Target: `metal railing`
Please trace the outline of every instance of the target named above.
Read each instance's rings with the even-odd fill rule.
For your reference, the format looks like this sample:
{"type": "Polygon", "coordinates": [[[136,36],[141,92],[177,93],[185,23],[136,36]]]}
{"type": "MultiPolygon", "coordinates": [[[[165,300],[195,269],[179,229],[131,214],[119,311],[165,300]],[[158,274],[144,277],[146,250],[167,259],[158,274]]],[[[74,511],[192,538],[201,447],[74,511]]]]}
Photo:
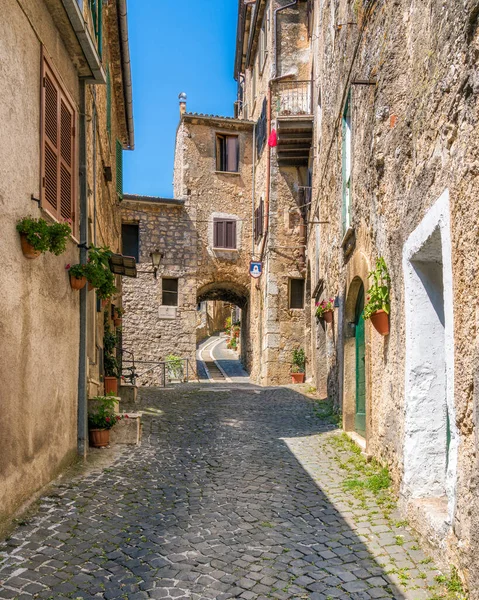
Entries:
{"type": "Polygon", "coordinates": [[[121,375],[123,380],[127,381],[133,385],[137,385],[138,379],[142,385],[146,384],[157,387],[166,387],[170,382],[187,383],[192,379],[199,380],[195,369],[191,364],[190,359],[186,358],[181,359],[182,366],[175,369],[166,361],[135,360],[133,353],[126,350],[121,350],[122,359],[121,362],[121,375]],[[125,359],[125,354],[131,357],[125,359]]]}
{"type": "Polygon", "coordinates": [[[275,88],[275,105],[277,116],[291,116],[312,115],[312,85],[311,81],[277,81],[275,88]]]}

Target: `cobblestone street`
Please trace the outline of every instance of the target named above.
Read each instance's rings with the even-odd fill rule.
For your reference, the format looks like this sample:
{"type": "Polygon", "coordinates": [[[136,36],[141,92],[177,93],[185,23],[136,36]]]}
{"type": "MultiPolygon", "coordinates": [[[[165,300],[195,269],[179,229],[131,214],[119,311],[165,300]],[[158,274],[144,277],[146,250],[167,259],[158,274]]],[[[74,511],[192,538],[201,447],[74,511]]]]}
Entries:
{"type": "Polygon", "coordinates": [[[289,388],[261,388],[238,384],[212,385],[204,384],[163,391],[142,390],[141,410],[145,411],[142,447],[126,447],[112,465],[55,487],[48,497],[43,498],[37,515],[20,525],[0,548],[0,598],[107,599],[177,598],[312,599],[347,598],[397,598],[418,599],[440,597],[434,579],[438,573],[390,502],[380,503],[373,494],[359,495],[344,489],[345,472],[340,464],[355,454],[327,418],[321,419],[313,401],[289,388]]]}

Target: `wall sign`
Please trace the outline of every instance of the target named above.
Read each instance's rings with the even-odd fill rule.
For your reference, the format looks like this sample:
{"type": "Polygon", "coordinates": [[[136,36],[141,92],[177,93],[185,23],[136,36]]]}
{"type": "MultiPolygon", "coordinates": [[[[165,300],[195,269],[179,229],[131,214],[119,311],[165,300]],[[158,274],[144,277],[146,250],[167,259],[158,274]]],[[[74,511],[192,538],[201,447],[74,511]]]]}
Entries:
{"type": "Polygon", "coordinates": [[[262,266],[262,262],[253,262],[253,260],[250,264],[250,276],[254,278],[258,278],[261,277],[263,268],[262,266]]]}

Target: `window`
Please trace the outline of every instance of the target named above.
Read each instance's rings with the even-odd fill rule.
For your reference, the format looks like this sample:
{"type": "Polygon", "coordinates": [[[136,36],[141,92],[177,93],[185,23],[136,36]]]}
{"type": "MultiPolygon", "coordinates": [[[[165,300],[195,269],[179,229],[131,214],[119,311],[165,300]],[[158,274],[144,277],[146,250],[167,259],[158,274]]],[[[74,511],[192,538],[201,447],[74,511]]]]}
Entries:
{"type": "Polygon", "coordinates": [[[268,41],[269,12],[268,11],[264,18],[262,27],[260,32],[259,45],[259,68],[261,75],[263,72],[266,60],[268,53],[267,49],[268,41]]]}
{"type": "Polygon", "coordinates": [[[118,139],[116,142],[116,189],[118,197],[120,201],[123,199],[123,148],[121,143],[118,139]]]}
{"type": "Polygon", "coordinates": [[[292,309],[304,309],[304,279],[290,279],[290,298],[289,307],[292,309]]]}
{"type": "Polygon", "coordinates": [[[232,219],[217,219],[215,218],[213,223],[214,229],[214,238],[213,243],[215,248],[237,249],[236,238],[236,220],[232,219]]]}
{"type": "Polygon", "coordinates": [[[342,215],[343,235],[348,230],[351,224],[351,187],[352,153],[352,135],[351,112],[351,95],[349,92],[343,114],[342,125],[342,215]]]}
{"type": "Polygon", "coordinates": [[[223,172],[238,172],[239,168],[239,140],[237,135],[223,135],[217,134],[216,139],[216,170],[223,172]]]}
{"type": "Polygon", "coordinates": [[[123,255],[127,256],[134,257],[137,263],[139,262],[139,224],[122,224],[122,251],[123,255]]]}
{"type": "Polygon", "coordinates": [[[162,278],[162,306],[178,306],[178,279],[174,278],[162,278]]]}
{"type": "Polygon", "coordinates": [[[90,0],[90,8],[92,16],[94,30],[97,43],[97,47],[99,56],[102,57],[102,10],[103,0],[90,0]]]}
{"type": "Polygon", "coordinates": [[[254,231],[254,238],[256,243],[260,239],[263,234],[264,212],[264,204],[262,198],[259,205],[255,210],[254,231]]]}
{"type": "Polygon", "coordinates": [[[73,232],[76,228],[76,200],[75,196],[76,150],[75,128],[76,114],[72,103],[45,59],[43,65],[42,110],[42,150],[41,154],[42,172],[41,205],[53,216],[61,221],[71,221],[73,232]]]}
{"type": "Polygon", "coordinates": [[[266,141],[267,131],[267,101],[265,97],[263,101],[262,111],[256,125],[256,139],[257,153],[258,157],[260,156],[264,147],[266,141]]]}

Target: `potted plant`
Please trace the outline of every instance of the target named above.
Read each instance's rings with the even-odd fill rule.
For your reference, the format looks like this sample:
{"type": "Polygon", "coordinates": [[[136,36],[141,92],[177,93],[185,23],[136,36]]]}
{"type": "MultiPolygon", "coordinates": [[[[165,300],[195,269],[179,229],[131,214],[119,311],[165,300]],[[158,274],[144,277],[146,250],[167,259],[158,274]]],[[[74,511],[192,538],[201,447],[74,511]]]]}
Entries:
{"type": "Polygon", "coordinates": [[[89,286],[89,290],[98,289],[98,294],[101,300],[107,300],[117,292],[115,285],[115,278],[109,267],[109,259],[112,253],[108,247],[101,248],[92,246],[89,251],[89,255],[85,271],[89,286]]]}
{"type": "Polygon", "coordinates": [[[50,252],[58,256],[65,251],[67,238],[71,233],[71,229],[69,223],[57,223],[49,224],[43,219],[37,219],[29,217],[25,217],[17,223],[16,227],[20,235],[22,251],[25,257],[31,259],[39,257],[41,253],[50,252]]]}
{"type": "Polygon", "coordinates": [[[119,307],[115,307],[114,325],[116,327],[120,327],[122,324],[122,317],[125,311],[121,308],[119,307]]]}
{"type": "Polygon", "coordinates": [[[70,278],[70,284],[73,290],[80,290],[84,288],[87,282],[87,279],[85,273],[85,265],[79,264],[72,265],[68,264],[65,268],[68,270],[70,278]]]}
{"type": "Polygon", "coordinates": [[[109,445],[110,439],[110,429],[123,417],[115,414],[114,409],[116,401],[112,394],[104,396],[98,396],[94,398],[96,407],[88,412],[89,440],[91,446],[96,447],[104,447],[109,445]]]}
{"type": "Polygon", "coordinates": [[[117,336],[110,329],[107,322],[105,323],[104,340],[104,380],[105,394],[111,393],[116,396],[118,392],[119,365],[116,356],[116,348],[118,341],[117,336]]]}
{"type": "Polygon", "coordinates": [[[303,383],[305,378],[305,362],[306,362],[304,350],[301,348],[297,349],[294,349],[292,354],[293,358],[293,362],[291,370],[292,382],[295,383],[303,383]]]}
{"type": "Polygon", "coordinates": [[[168,373],[168,377],[170,381],[175,380],[180,381],[184,381],[184,372],[183,361],[181,357],[171,354],[166,357],[165,361],[168,373]]]}
{"type": "Polygon", "coordinates": [[[319,318],[323,318],[326,323],[331,323],[333,319],[334,309],[334,298],[330,298],[329,300],[325,300],[316,303],[316,316],[319,318]]]}
{"type": "Polygon", "coordinates": [[[373,278],[373,283],[368,292],[367,303],[364,309],[363,316],[365,320],[370,319],[374,327],[381,335],[389,334],[390,293],[390,278],[384,258],[381,257],[377,259],[375,269],[369,273],[368,277],[373,278]]]}

